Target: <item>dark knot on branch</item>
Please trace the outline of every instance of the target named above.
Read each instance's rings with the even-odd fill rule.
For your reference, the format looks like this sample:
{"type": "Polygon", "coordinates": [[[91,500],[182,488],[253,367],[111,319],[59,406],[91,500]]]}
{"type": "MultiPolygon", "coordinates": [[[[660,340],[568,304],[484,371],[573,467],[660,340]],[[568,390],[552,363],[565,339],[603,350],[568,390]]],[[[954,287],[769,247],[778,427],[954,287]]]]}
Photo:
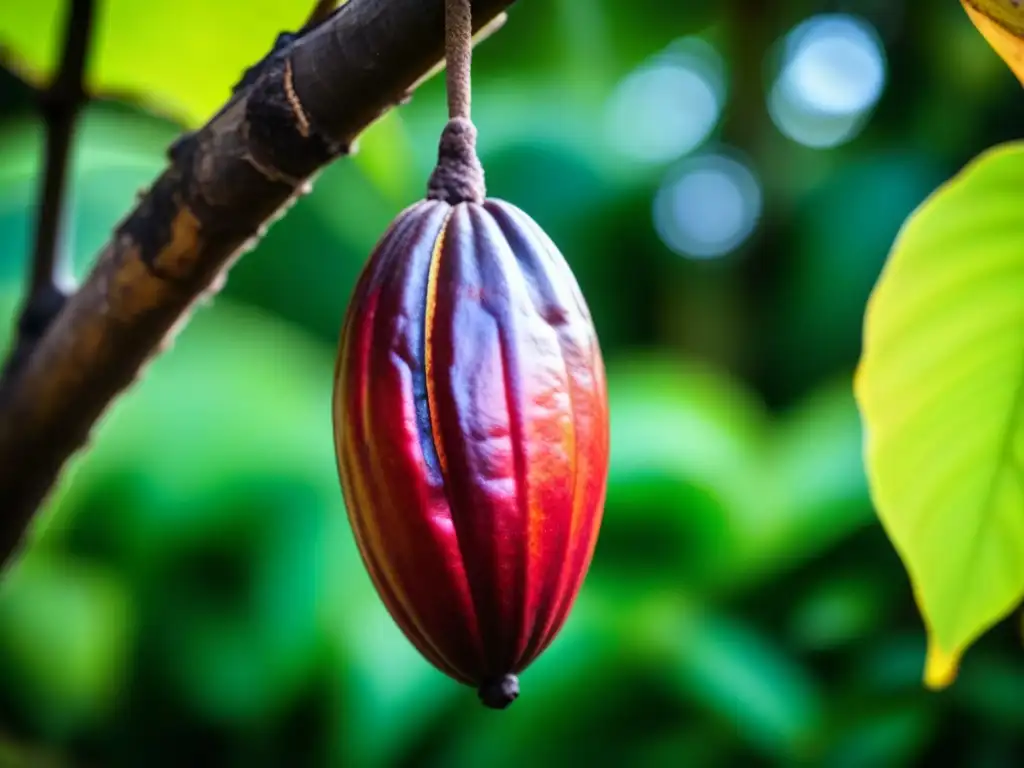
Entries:
{"type": "Polygon", "coordinates": [[[464,202],[482,203],[486,195],[483,169],[476,152],[477,130],[470,120],[456,117],[450,120],[443,130],[439,144],[438,161],[428,183],[428,198],[447,202],[452,205],[464,202]]]}

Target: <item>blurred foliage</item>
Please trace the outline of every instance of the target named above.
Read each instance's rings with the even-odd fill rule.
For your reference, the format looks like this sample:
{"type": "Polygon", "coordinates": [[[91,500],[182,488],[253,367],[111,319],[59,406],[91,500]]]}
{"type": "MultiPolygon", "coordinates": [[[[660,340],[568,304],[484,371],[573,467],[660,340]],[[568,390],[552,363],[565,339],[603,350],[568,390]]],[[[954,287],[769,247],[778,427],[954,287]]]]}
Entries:
{"type": "MultiPolygon", "coordinates": [[[[529,211],[565,252],[589,301],[608,361],[613,441],[605,525],[588,582],[562,636],[522,678],[523,696],[508,712],[492,713],[421,659],[391,623],[359,562],[342,506],[330,435],[329,395],[336,338],[351,289],[372,245],[399,210],[422,196],[444,117],[442,83],[436,78],[360,138],[359,155],[336,163],[235,269],[213,307],[200,307],[175,344],[113,408],[37,523],[27,552],[0,581],[0,734],[0,764],[35,765],[19,745],[45,745],[87,765],[403,766],[554,765],[915,765],[1014,766],[1024,747],[1019,692],[1024,672],[1017,620],[1006,621],[979,642],[950,690],[932,695],[920,686],[926,639],[901,562],[873,517],[861,459],[862,432],[851,389],[865,301],[901,223],[935,188],[983,148],[1015,136],[1024,118],[1019,86],[955,3],[879,0],[619,3],[612,0],[522,0],[474,58],[474,113],[490,190],[529,211]],[[794,40],[783,36],[818,14],[852,14],[875,31],[884,55],[880,96],[847,139],[822,148],[796,141],[769,110],[770,85],[794,40]],[[666,241],[653,218],[653,199],[688,158],[739,157],[761,185],[761,209],[748,240],[716,258],[691,258],[666,241]],[[636,153],[660,121],[693,114],[700,91],[686,89],[627,104],[625,128],[610,119],[628,76],[692,49],[694,35],[716,54],[724,85],[706,135],[662,160],[636,153]]],[[[114,225],[164,164],[164,150],[181,126],[140,110],[139,100],[163,114],[196,121],[216,108],[245,67],[305,14],[305,3],[134,3],[111,1],[93,77],[108,97],[89,108],[76,141],[71,238],[76,272],[82,275],[114,225]]],[[[0,339],[8,340],[31,235],[42,135],[29,90],[8,74],[0,80],[0,339]]],[[[0,12],[0,41],[41,68],[55,52],[57,0],[15,0],[0,12]]]]}
{"type": "Polygon", "coordinates": [[[865,352],[857,378],[857,390],[869,436],[867,461],[879,514],[908,567],[931,633],[927,676],[931,685],[944,686],[953,680],[961,654],[978,635],[1013,610],[1024,597],[1024,523],[1019,514],[1024,507],[1024,371],[1020,350],[1024,349],[1024,234],[1015,194],[1024,182],[1024,147],[1018,142],[984,153],[914,213],[902,232],[867,310],[865,352]]]}
{"type": "MultiPolygon", "coordinates": [[[[308,12],[305,3],[253,0],[243,3],[211,3],[200,0],[176,0],[141,4],[132,0],[106,0],[98,5],[94,43],[87,70],[86,84],[93,92],[105,96],[126,97],[144,103],[148,108],[179,118],[191,126],[201,124],[215,112],[225,100],[225,86],[234,85],[244,70],[265,54],[279,32],[299,29],[308,12]],[[191,51],[205,51],[209,55],[190,56],[191,51]]],[[[61,51],[65,0],[14,0],[0,16],[0,45],[5,51],[12,67],[27,81],[39,85],[46,84],[55,72],[61,51]]]]}

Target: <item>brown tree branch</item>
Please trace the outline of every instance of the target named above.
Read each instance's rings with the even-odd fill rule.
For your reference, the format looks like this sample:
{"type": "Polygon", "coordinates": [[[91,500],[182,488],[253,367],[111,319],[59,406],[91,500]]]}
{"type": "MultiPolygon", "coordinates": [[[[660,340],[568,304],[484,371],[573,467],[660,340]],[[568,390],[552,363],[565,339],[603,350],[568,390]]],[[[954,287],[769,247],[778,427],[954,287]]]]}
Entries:
{"type": "MultiPolygon", "coordinates": [[[[217,290],[228,267],[307,186],[313,173],[349,149],[359,134],[389,109],[406,99],[412,88],[444,55],[444,0],[350,0],[330,18],[267,60],[251,83],[240,89],[209,123],[174,146],[170,164],[132,212],[119,225],[78,292],[67,301],[21,369],[0,387],[0,564],[17,549],[33,512],[43,501],[69,457],[84,445],[93,425],[114,398],[131,384],[147,361],[164,348],[198,299],[217,290]]],[[[495,19],[514,0],[472,0],[476,29],[495,19]]]]}

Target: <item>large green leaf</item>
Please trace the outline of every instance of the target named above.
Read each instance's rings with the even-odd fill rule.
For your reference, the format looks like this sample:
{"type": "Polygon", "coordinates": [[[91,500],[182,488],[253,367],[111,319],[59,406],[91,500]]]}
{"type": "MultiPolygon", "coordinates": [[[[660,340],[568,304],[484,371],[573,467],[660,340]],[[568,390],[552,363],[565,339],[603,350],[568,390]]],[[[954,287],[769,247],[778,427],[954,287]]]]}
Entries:
{"type": "MultiPolygon", "coordinates": [[[[166,113],[195,125],[206,119],[229,97],[231,87],[246,69],[269,51],[278,32],[297,30],[314,4],[314,0],[295,2],[264,0],[206,2],[202,0],[155,0],[147,3],[134,0],[108,0],[100,4],[87,77],[88,87],[96,93],[129,94],[166,113]]],[[[8,51],[16,69],[29,81],[38,84],[48,81],[59,59],[66,8],[71,3],[60,0],[35,0],[16,4],[18,8],[0,15],[0,48],[8,51]]]]}
{"type": "Polygon", "coordinates": [[[881,520],[908,569],[931,638],[925,681],[938,688],[953,680],[960,655],[980,634],[1003,617],[1024,597],[1024,219],[1020,212],[1020,192],[1024,187],[1024,144],[1016,143],[986,153],[928,200],[905,225],[870,301],[865,326],[865,349],[856,380],[857,397],[867,429],[866,458],[872,492],[881,520]]]}

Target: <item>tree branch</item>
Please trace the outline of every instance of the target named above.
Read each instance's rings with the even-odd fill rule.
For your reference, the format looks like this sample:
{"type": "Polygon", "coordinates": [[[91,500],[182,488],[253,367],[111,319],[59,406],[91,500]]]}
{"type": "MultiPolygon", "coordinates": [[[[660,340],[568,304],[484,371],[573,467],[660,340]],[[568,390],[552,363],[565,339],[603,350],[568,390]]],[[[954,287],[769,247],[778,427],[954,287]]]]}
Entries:
{"type": "MultiPolygon", "coordinates": [[[[137,378],[145,363],[167,345],[198,299],[219,289],[228,267],[298,195],[308,190],[308,180],[319,168],[348,151],[359,134],[390,108],[406,99],[411,89],[442,56],[444,37],[444,0],[350,0],[327,20],[270,58],[251,84],[239,90],[209,123],[175,146],[169,166],[117,228],[81,288],[68,300],[24,365],[0,390],[0,562],[6,561],[17,547],[33,511],[42,503],[67,459],[84,445],[92,427],[111,401],[137,378]]],[[[473,0],[473,16],[478,29],[497,17],[513,0],[473,0]]]]}
{"type": "Polygon", "coordinates": [[[43,181],[40,192],[29,286],[19,321],[14,349],[5,366],[5,373],[13,372],[23,364],[48,325],[59,312],[66,298],[64,287],[59,283],[63,244],[61,240],[66,210],[66,189],[74,128],[79,113],[87,100],[84,84],[84,71],[91,39],[95,7],[95,0],[72,0],[67,21],[61,62],[51,85],[40,94],[40,106],[46,129],[46,140],[43,181]]]}

